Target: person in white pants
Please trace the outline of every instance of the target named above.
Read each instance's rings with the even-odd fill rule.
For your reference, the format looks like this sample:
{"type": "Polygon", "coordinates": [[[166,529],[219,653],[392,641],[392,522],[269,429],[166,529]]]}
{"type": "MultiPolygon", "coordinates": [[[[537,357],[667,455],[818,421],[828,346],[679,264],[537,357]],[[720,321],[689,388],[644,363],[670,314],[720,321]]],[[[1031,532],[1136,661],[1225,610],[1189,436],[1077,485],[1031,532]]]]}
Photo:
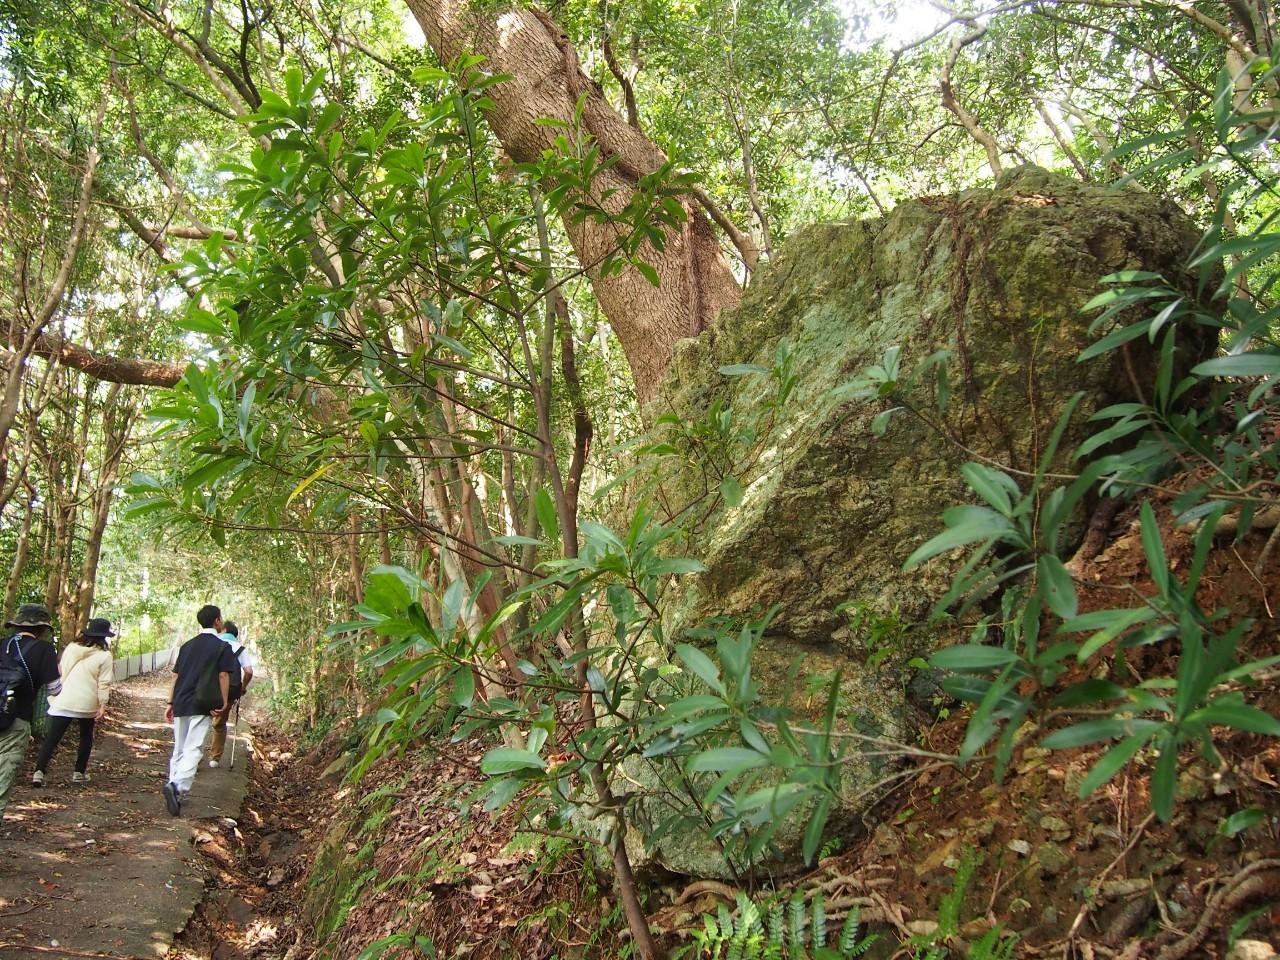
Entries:
{"type": "Polygon", "coordinates": [[[219,637],[224,622],[217,606],[205,605],[196,615],[202,631],[184,643],[178,652],[165,720],[174,724],[174,748],[170,763],[169,778],[162,791],[167,809],[174,816],[180,815],[183,801],[190,790],[203,754],[203,744],[215,716],[225,716],[229,708],[230,677],[236,666],[233,650],[219,637]]]}

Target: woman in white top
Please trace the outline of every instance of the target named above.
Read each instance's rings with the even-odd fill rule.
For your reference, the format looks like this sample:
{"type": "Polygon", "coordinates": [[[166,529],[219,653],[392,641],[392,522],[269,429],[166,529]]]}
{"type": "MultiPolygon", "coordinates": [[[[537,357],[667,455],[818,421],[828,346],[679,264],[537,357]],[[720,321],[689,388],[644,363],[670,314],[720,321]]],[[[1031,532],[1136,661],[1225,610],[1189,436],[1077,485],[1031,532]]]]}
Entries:
{"type": "Polygon", "coordinates": [[[79,749],[72,781],[78,783],[89,782],[87,768],[92,748],[95,724],[104,715],[113,677],[113,660],[106,638],[115,636],[108,619],[94,618],[89,621],[82,636],[66,648],[61,657],[62,691],[49,699],[49,727],[40,749],[32,782],[35,786],[43,785],[49,762],[72,721],[77,721],[79,726],[79,749]]]}

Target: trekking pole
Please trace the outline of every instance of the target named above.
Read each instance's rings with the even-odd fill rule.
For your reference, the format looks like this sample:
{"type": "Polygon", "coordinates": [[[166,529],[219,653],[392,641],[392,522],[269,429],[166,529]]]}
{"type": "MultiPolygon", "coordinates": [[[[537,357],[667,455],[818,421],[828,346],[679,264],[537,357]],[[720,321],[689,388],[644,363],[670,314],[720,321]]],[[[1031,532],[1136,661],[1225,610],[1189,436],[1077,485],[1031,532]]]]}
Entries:
{"type": "Polygon", "coordinates": [[[232,745],[231,750],[229,768],[234,770],[235,762],[235,758],[236,744],[238,740],[238,730],[240,715],[240,705],[237,699],[236,706],[236,718],[233,733],[232,745]]]}

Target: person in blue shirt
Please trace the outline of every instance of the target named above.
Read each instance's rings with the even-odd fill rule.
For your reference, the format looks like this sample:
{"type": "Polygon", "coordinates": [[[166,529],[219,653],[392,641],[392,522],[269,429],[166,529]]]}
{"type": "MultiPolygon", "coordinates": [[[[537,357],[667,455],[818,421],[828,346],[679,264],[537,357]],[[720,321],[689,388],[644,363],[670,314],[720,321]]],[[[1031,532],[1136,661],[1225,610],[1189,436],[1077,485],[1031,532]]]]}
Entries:
{"type": "MultiPolygon", "coordinates": [[[[238,672],[233,672],[230,678],[230,704],[234,705],[252,680],[256,663],[252,653],[239,641],[239,628],[234,621],[226,620],[223,625],[221,636],[222,640],[229,645],[237,660],[238,672]]],[[[212,722],[212,735],[208,753],[209,757],[208,766],[215,769],[220,766],[226,743],[229,712],[215,717],[212,722]]]]}

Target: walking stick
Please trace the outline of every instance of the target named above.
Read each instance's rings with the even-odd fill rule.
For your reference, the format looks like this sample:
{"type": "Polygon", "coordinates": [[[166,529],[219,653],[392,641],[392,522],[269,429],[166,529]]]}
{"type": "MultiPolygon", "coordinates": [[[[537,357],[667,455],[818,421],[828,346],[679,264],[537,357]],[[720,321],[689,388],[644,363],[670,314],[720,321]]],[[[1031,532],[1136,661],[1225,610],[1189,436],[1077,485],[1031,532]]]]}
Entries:
{"type": "Polygon", "coordinates": [[[229,768],[234,770],[235,762],[235,758],[236,744],[238,740],[238,730],[240,715],[240,704],[238,699],[236,705],[236,718],[233,733],[233,737],[230,758],[229,768]]]}

